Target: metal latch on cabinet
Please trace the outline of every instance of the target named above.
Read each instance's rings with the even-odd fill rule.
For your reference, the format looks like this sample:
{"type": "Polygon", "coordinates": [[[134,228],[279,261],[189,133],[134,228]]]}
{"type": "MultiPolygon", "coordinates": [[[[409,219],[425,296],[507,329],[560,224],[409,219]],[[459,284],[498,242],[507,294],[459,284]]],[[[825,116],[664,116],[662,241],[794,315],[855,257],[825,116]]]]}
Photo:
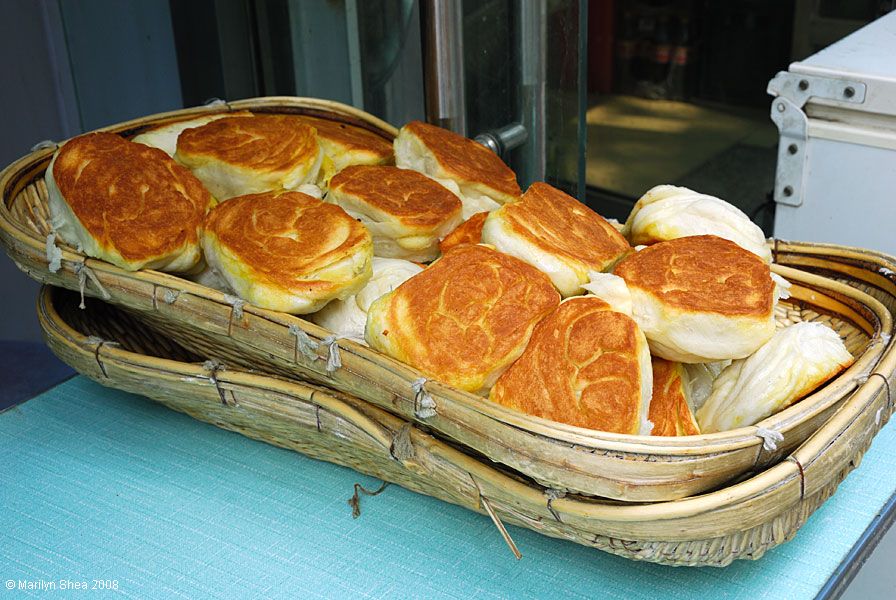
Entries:
{"type": "Polygon", "coordinates": [[[805,166],[808,160],[808,118],[802,109],[811,97],[857,104],[865,102],[866,84],[855,80],[847,80],[783,71],[777,74],[768,84],[767,93],[775,97],[771,107],[771,118],[779,130],[780,136],[778,151],[774,198],[776,202],[792,206],[800,206],[803,201],[805,166]]]}

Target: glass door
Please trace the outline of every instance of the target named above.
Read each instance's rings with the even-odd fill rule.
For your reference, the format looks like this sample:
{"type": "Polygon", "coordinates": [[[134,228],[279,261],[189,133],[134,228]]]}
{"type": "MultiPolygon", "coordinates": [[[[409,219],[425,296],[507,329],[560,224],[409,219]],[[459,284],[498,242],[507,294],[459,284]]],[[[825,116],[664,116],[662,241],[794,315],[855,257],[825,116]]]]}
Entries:
{"type": "Polygon", "coordinates": [[[201,104],[215,98],[230,100],[266,95],[294,95],[327,98],[359,107],[399,127],[417,118],[440,124],[477,139],[499,153],[517,173],[522,187],[543,179],[584,198],[587,0],[145,0],[137,6],[106,0],[84,3],[60,0],[66,45],[83,130],[145,114],[201,104]]]}

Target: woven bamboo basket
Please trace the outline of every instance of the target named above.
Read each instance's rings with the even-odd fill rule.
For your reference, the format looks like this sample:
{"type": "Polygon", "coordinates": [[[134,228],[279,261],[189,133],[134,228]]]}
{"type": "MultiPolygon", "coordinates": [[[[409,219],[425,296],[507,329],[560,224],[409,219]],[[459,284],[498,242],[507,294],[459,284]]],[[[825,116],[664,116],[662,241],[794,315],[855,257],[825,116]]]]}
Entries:
{"type": "MultiPolygon", "coordinates": [[[[78,310],[78,294],[45,285],[38,301],[39,319],[48,345],[62,360],[103,385],[145,395],[169,407],[218,426],[317,458],[341,464],[412,490],[490,515],[512,549],[517,550],[503,523],[510,523],[632,559],[668,564],[724,566],[737,559],[758,559],[769,549],[791,538],[808,517],[831,495],[849,471],[857,466],[876,432],[885,424],[893,409],[887,378],[872,375],[842,404],[836,414],[783,461],[750,478],[708,494],[673,501],[645,504],[628,504],[560,493],[438,439],[418,427],[362,400],[320,386],[231,369],[214,371],[197,356],[146,325],[132,314],[98,300],[88,299],[87,310],[78,310]]],[[[893,373],[896,358],[890,352],[875,370],[893,373]]]]}
{"type": "MultiPolygon", "coordinates": [[[[226,365],[261,370],[284,377],[302,379],[356,396],[407,420],[422,423],[437,432],[560,493],[571,492],[630,501],[653,501],[680,498],[718,487],[748,471],[760,469],[783,458],[826,421],[890,349],[891,311],[896,295],[888,278],[877,271],[896,268],[890,256],[839,247],[796,243],[776,244],[777,263],[773,269],[794,283],[792,300],[780,305],[777,317],[781,325],[803,320],[824,321],[840,334],[857,360],[853,366],[816,393],[758,425],[716,434],[673,438],[622,435],[588,430],[528,416],[434,381],[419,386],[420,372],[355,342],[334,339],[329,331],[296,317],[247,305],[222,293],[175,276],[154,271],[129,272],[62,246],[62,268],[53,274],[48,269],[46,187],[42,177],[55,149],[49,146],[32,152],[0,173],[0,242],[17,265],[36,280],[103,298],[130,311],[183,346],[226,365]],[[833,269],[841,280],[834,280],[817,265],[795,270],[804,255],[830,265],[847,265],[854,271],[833,269]],[[778,431],[784,437],[774,450],[765,444],[760,428],[778,431]],[[867,281],[854,273],[876,272],[880,280],[867,281]],[[310,340],[313,351],[307,354],[299,341],[310,340]]],[[[208,112],[243,110],[313,114],[364,126],[390,139],[395,129],[355,109],[326,101],[295,98],[264,98],[147,117],[107,128],[129,137],[157,124],[208,112]]]]}

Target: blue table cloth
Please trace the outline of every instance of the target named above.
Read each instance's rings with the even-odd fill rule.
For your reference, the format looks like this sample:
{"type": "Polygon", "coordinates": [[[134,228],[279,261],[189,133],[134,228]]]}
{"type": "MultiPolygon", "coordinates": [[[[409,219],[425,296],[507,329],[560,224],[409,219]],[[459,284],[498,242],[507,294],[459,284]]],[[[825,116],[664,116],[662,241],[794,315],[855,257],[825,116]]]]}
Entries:
{"type": "Polygon", "coordinates": [[[488,518],[393,485],[376,497],[362,497],[362,516],[354,520],[347,501],[356,482],[375,488],[379,482],[348,469],[317,461],[204,424],[140,397],[107,389],[79,376],[0,415],[0,599],[26,597],[243,598],[258,597],[595,598],[687,600],[702,598],[813,598],[896,489],[896,426],[891,422],[878,436],[861,465],[792,540],[754,562],[739,561],[727,568],[676,568],[635,562],[510,526],[509,530],[524,556],[516,561],[488,518]],[[61,590],[78,583],[107,589],[61,590]]]}

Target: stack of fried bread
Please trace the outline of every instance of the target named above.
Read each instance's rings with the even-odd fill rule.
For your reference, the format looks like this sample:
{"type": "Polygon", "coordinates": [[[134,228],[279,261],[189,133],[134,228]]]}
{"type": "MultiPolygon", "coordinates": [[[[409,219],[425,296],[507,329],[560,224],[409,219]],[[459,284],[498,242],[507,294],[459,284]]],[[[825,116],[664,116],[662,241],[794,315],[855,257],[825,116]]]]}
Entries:
{"type": "Polygon", "coordinates": [[[461,200],[443,186],[418,172],[390,166],[350,166],[331,178],[327,198],[363,223],[372,233],[376,255],[428,263],[439,256],[439,241],[461,223],[461,200]]]}
{"type": "Polygon", "coordinates": [[[395,160],[398,167],[416,170],[434,179],[455,193],[463,202],[463,216],[466,220],[477,213],[495,210],[505,203],[516,200],[522,194],[515,174],[499,157],[480,144],[457,134],[419,121],[414,121],[404,126],[395,140],[395,160]]]}
{"type": "Polygon", "coordinates": [[[283,189],[294,190],[302,185],[316,182],[324,156],[315,128],[294,117],[286,115],[259,115],[248,118],[228,117],[215,120],[199,127],[186,129],[179,135],[174,159],[193,171],[219,201],[242,195],[283,189]]]}
{"type": "Polygon", "coordinates": [[[181,273],[229,292],[258,307],[302,315],[333,332],[412,366],[424,376],[481,396],[478,401],[577,427],[629,435],[693,435],[752,425],[798,401],[853,362],[836,332],[817,322],[776,329],[774,310],[790,285],[770,271],[771,254],[760,229],[736,208],[717,198],[674,186],[658,186],[646,192],[620,230],[580,201],[547,184],[535,182],[523,193],[512,170],[498,156],[470,139],[423,122],[403,126],[393,144],[371,130],[314,115],[255,114],[243,112],[208,115],[163,125],[129,140],[109,132],[72,138],[58,150],[46,174],[54,235],[85,253],[129,270],[149,268],[181,273]]]}
{"type": "Polygon", "coordinates": [[[380,136],[368,130],[342,122],[308,116],[299,116],[298,119],[316,130],[318,141],[324,152],[324,162],[321,169],[320,181],[325,185],[333,175],[352,165],[385,165],[394,162],[392,145],[380,136]]]}
{"type": "Polygon", "coordinates": [[[337,207],[299,192],[268,192],[235,198],[212,209],[206,218],[202,244],[207,261],[213,265],[240,297],[259,306],[296,314],[312,313],[322,308],[332,299],[344,299],[360,291],[372,274],[372,239],[366,228],[337,207]]]}

